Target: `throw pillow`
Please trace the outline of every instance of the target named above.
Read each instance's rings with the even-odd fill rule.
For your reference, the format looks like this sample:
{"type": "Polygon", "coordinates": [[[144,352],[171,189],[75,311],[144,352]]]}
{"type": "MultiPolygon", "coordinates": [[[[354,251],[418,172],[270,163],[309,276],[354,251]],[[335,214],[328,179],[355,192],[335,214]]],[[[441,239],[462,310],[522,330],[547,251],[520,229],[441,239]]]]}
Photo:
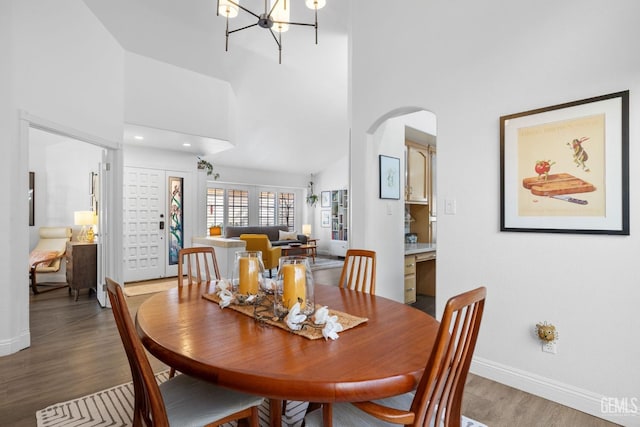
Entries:
{"type": "Polygon", "coordinates": [[[297,232],[295,231],[290,232],[279,230],[279,240],[297,240],[297,232]]]}

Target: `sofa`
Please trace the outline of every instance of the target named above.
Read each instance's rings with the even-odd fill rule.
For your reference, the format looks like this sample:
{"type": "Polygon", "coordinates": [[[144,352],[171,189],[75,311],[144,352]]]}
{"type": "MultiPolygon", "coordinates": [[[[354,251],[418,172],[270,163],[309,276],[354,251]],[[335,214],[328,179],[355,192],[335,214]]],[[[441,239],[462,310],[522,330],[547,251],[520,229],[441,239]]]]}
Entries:
{"type": "Polygon", "coordinates": [[[288,232],[288,226],[284,225],[279,225],[275,226],[224,226],[224,238],[234,238],[239,239],[241,234],[262,234],[267,235],[272,246],[281,246],[288,245],[291,243],[298,243],[307,244],[307,237],[302,234],[295,234],[295,239],[280,239],[280,232],[288,232]]]}

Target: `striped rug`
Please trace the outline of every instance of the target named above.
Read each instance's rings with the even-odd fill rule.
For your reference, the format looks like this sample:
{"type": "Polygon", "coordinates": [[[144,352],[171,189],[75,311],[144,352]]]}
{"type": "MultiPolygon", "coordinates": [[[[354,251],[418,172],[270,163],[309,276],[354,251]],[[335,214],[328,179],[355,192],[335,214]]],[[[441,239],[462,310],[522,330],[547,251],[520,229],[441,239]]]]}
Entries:
{"type": "MultiPolygon", "coordinates": [[[[124,427],[132,426],[133,400],[133,384],[130,382],[95,393],[65,402],[55,404],[36,412],[37,427],[58,427],[62,426],[69,427],[84,427],[101,426],[124,427]]],[[[300,426],[307,407],[307,402],[298,402],[288,401],[282,424],[283,427],[296,427],[300,426]]],[[[269,405],[267,400],[260,408],[260,425],[265,427],[269,426],[269,405]]],[[[156,374],[156,378],[159,383],[168,380],[168,371],[156,374]]],[[[223,425],[223,427],[235,427],[237,423],[233,422],[223,425]]]]}

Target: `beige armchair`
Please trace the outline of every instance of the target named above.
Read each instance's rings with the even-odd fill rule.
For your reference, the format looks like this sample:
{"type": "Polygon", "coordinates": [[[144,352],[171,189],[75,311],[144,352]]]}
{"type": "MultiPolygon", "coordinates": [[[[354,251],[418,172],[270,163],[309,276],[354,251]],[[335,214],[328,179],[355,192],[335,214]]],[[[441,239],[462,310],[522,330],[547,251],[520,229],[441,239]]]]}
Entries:
{"type": "Polygon", "coordinates": [[[240,239],[246,242],[246,251],[262,251],[262,258],[265,269],[269,270],[269,277],[272,277],[271,269],[278,267],[281,254],[281,247],[272,247],[270,240],[266,234],[240,234],[240,239]]]}
{"type": "MultiPolygon", "coordinates": [[[[37,289],[37,275],[44,273],[48,273],[59,272],[62,259],[65,255],[67,242],[71,240],[72,230],[70,227],[41,227],[39,231],[40,239],[30,254],[29,259],[29,272],[30,286],[34,294],[37,294],[44,291],[37,289]]],[[[67,286],[66,282],[49,282],[41,284],[48,286],[48,290],[52,290],[67,286]]]]}

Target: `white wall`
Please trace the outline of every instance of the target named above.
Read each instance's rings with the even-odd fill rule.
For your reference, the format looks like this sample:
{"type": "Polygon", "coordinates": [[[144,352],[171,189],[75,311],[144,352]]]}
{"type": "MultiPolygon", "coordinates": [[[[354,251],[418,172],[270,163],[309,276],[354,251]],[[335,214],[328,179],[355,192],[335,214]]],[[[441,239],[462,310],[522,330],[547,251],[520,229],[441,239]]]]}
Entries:
{"type": "Polygon", "coordinates": [[[0,230],[5,237],[0,242],[0,355],[8,354],[25,347],[29,341],[27,316],[16,316],[16,306],[25,307],[28,302],[28,294],[22,289],[27,287],[25,282],[20,282],[25,272],[17,266],[24,266],[28,255],[28,244],[26,232],[28,221],[28,216],[21,220],[20,215],[28,215],[27,202],[23,190],[28,189],[27,177],[21,177],[16,168],[20,160],[18,146],[15,142],[18,138],[17,117],[15,100],[13,90],[14,69],[12,60],[13,52],[13,28],[15,20],[12,10],[14,5],[10,2],[2,1],[0,5],[0,55],[3,59],[0,63],[0,143],[4,150],[0,160],[0,179],[6,183],[14,183],[7,187],[6,197],[10,200],[24,200],[24,208],[17,211],[6,209],[0,209],[0,230]],[[18,230],[20,224],[24,224],[24,231],[18,230]]]}
{"type": "Polygon", "coordinates": [[[125,122],[188,134],[225,140],[230,140],[232,135],[231,126],[235,124],[235,101],[229,83],[150,58],[127,52],[125,56],[125,122]]]}
{"type": "Polygon", "coordinates": [[[74,232],[72,240],[76,239],[81,227],[74,224],[74,211],[91,210],[90,195],[90,172],[99,172],[99,166],[102,156],[102,149],[96,146],[36,129],[29,128],[29,171],[35,172],[35,184],[34,188],[35,200],[35,225],[29,228],[29,250],[33,249],[39,239],[39,228],[45,226],[64,226],[71,227],[74,232]]]}
{"type": "Polygon", "coordinates": [[[0,100],[0,136],[7,141],[4,146],[9,147],[0,158],[0,173],[5,182],[11,182],[7,196],[8,200],[23,201],[12,204],[10,211],[0,224],[5,243],[0,247],[0,257],[6,265],[0,264],[0,308],[0,355],[9,354],[29,345],[28,300],[29,296],[28,277],[25,261],[28,257],[29,236],[27,195],[28,191],[28,148],[20,144],[19,110],[26,111],[37,117],[111,141],[120,141],[122,137],[123,97],[123,51],[115,41],[80,0],[64,0],[53,2],[41,0],[13,0],[0,5],[0,51],[4,58],[0,67],[0,94],[9,96],[0,100]]]}
{"type": "MultiPolygon", "coordinates": [[[[387,213],[371,207],[376,203],[367,183],[376,180],[376,169],[369,166],[377,156],[367,131],[377,119],[396,108],[417,106],[435,112],[438,123],[438,203],[448,197],[457,200],[457,215],[438,215],[437,313],[441,313],[447,297],[480,285],[488,286],[487,304],[473,368],[475,372],[625,425],[640,425],[639,417],[616,417],[601,413],[600,396],[638,398],[640,341],[636,338],[640,323],[636,314],[640,293],[638,284],[640,239],[634,232],[638,199],[631,193],[631,236],[561,235],[499,232],[499,116],[628,89],[630,93],[630,188],[636,188],[640,182],[633,166],[638,156],[640,57],[634,53],[640,30],[635,21],[640,11],[640,3],[630,0],[603,3],[595,0],[569,0],[564,2],[506,3],[494,0],[479,3],[423,2],[404,3],[402,8],[390,8],[381,0],[372,0],[366,8],[352,14],[352,194],[353,215],[363,218],[352,243],[381,243],[374,229],[387,213]],[[532,335],[534,325],[547,320],[559,327],[559,354],[542,353],[539,342],[532,335]]],[[[402,265],[395,257],[379,259],[379,269],[401,284],[402,265]]],[[[389,221],[402,211],[394,209],[389,221]]]]}

